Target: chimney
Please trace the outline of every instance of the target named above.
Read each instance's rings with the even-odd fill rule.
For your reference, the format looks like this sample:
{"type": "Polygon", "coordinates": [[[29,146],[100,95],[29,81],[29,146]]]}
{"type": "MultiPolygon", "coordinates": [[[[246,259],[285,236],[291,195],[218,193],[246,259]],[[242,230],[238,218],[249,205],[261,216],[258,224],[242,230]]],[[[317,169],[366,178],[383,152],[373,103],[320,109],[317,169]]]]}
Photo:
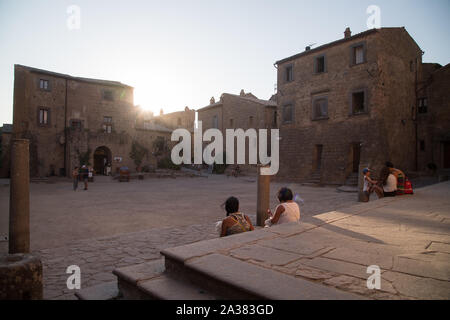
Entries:
{"type": "Polygon", "coordinates": [[[310,51],[311,49],[310,45],[309,47],[308,45],[305,49],[305,51],[310,51]]]}
{"type": "Polygon", "coordinates": [[[215,102],[215,98],[213,97],[211,97],[210,102],[210,104],[214,104],[215,102]]]}
{"type": "Polygon", "coordinates": [[[241,97],[245,96],[245,93],[243,89],[240,91],[240,95],[241,97]]]}
{"type": "Polygon", "coordinates": [[[345,36],[343,37],[346,39],[351,37],[351,31],[349,27],[347,27],[344,33],[345,36]]]}

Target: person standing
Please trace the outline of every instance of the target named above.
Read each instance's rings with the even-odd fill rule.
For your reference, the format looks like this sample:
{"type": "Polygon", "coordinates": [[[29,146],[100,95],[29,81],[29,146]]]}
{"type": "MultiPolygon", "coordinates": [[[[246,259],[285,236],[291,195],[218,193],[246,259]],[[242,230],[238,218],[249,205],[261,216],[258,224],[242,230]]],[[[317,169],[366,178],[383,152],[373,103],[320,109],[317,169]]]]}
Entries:
{"type": "Polygon", "coordinates": [[[82,176],[84,184],[84,190],[88,190],[88,184],[89,174],[89,170],[86,165],[83,165],[81,171],[82,176]]]}
{"type": "Polygon", "coordinates": [[[78,187],[79,171],[79,169],[77,165],[72,172],[73,184],[73,190],[76,191],[78,187]]]}
{"type": "Polygon", "coordinates": [[[367,168],[364,168],[362,172],[364,176],[363,195],[364,193],[364,202],[368,202],[370,199],[370,194],[374,192],[376,193],[379,199],[383,197],[384,196],[383,191],[384,190],[377,185],[378,181],[371,179],[370,174],[371,176],[371,170],[367,168]]]}

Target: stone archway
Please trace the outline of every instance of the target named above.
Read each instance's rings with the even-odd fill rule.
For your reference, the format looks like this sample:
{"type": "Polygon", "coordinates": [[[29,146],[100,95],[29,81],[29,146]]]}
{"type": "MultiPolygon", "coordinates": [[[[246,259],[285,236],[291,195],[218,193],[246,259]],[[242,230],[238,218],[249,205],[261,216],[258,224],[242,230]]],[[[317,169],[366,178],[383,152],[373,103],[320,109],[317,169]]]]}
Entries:
{"type": "Polygon", "coordinates": [[[93,156],[94,158],[94,170],[97,175],[106,175],[106,167],[107,165],[112,163],[112,158],[110,149],[105,146],[101,146],[96,149],[93,156]]]}

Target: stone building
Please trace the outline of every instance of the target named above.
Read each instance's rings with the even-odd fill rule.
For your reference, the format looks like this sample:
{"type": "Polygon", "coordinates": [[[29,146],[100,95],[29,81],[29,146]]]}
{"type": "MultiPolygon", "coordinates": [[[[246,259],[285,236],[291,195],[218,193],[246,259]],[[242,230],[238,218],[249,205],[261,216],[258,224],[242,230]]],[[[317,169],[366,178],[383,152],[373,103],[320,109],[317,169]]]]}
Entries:
{"type": "Polygon", "coordinates": [[[12,135],[12,124],[3,124],[3,127],[0,128],[0,178],[10,178],[10,143],[12,135]]]}
{"type": "MultiPolygon", "coordinates": [[[[406,171],[417,170],[417,160],[416,115],[418,111],[418,85],[423,75],[422,50],[404,28],[385,28],[369,30],[352,36],[348,27],[342,39],[321,46],[313,49],[309,47],[303,52],[276,62],[278,73],[278,90],[277,95],[280,132],[280,177],[287,177],[300,181],[333,184],[341,184],[352,181],[357,177],[359,165],[364,164],[378,170],[388,160],[406,171]]],[[[448,126],[442,130],[448,133],[448,126]]],[[[442,77],[439,73],[434,77],[442,77]]]]}
{"type": "Polygon", "coordinates": [[[120,167],[127,166],[133,171],[137,167],[130,155],[132,143],[136,142],[148,151],[141,166],[149,165],[156,166],[157,156],[163,151],[154,149],[160,145],[154,142],[162,140],[169,145],[171,130],[161,125],[147,124],[145,114],[133,103],[133,88],[120,82],[82,78],[19,65],[15,65],[13,126],[13,137],[30,139],[30,164],[31,176],[69,175],[72,169],[80,164],[80,157],[86,156],[89,162],[97,174],[103,174],[106,165],[111,164],[113,173],[120,167]]]}
{"type": "Polygon", "coordinates": [[[438,64],[427,63],[423,65],[423,74],[418,85],[417,131],[418,146],[417,144],[418,154],[418,167],[421,171],[430,169],[448,177],[450,169],[450,63],[443,67],[438,64]]]}
{"type": "MultiPolygon", "coordinates": [[[[202,121],[202,128],[203,132],[209,129],[214,128],[219,129],[224,137],[226,133],[226,129],[242,129],[246,130],[251,128],[256,129],[268,129],[277,127],[277,104],[275,100],[265,100],[259,99],[251,93],[246,93],[242,89],[239,95],[224,93],[221,95],[220,99],[217,103],[212,97],[209,105],[198,110],[198,121],[202,121]]],[[[246,152],[246,158],[248,161],[248,152],[246,152]]],[[[248,140],[247,145],[248,148],[248,140]]]]}
{"type": "Polygon", "coordinates": [[[174,112],[167,114],[162,114],[153,118],[154,122],[161,125],[171,129],[183,128],[193,132],[195,120],[195,115],[196,111],[186,106],[183,111],[174,112]]]}

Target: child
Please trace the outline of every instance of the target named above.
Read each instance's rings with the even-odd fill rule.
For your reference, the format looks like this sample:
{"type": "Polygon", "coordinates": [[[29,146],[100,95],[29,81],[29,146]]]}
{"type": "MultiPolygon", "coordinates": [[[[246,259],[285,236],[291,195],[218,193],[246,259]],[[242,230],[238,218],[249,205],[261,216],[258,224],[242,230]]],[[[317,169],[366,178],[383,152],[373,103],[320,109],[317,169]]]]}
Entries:
{"type": "Polygon", "coordinates": [[[370,169],[366,168],[362,170],[364,177],[363,193],[364,195],[364,202],[368,202],[370,199],[370,194],[374,192],[377,194],[378,198],[382,198],[383,196],[383,190],[378,186],[377,185],[377,181],[370,178],[371,173],[370,169]]]}

